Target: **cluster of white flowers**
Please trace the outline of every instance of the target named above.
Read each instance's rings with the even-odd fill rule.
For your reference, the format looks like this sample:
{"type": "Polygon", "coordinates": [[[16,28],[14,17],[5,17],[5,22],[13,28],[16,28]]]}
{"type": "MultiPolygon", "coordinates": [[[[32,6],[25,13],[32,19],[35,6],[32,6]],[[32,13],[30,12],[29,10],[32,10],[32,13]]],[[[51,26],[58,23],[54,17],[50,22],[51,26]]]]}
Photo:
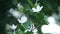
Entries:
{"type": "Polygon", "coordinates": [[[38,31],[34,26],[34,24],[32,24],[28,27],[29,28],[24,31],[25,33],[29,31],[30,33],[32,30],[33,34],[38,34],[37,31],[38,31]]]}
{"type": "MultiPolygon", "coordinates": [[[[22,16],[22,13],[16,10],[13,9],[11,8],[9,11],[14,17],[17,18],[17,20],[19,21],[19,23],[25,23],[27,21],[27,17],[26,16],[22,16]],[[22,16],[22,17],[21,16],[22,16]],[[21,19],[20,19],[21,18],[21,19]]],[[[39,4],[36,6],[36,8],[32,8],[32,10],[33,12],[38,12],[42,10],[43,6],[40,7],[39,4]]],[[[18,3],[17,6],[20,9],[24,7],[21,5],[21,3],[18,3]]]]}
{"type": "MultiPolygon", "coordinates": [[[[10,9],[9,12],[17,19],[19,23],[23,24],[23,23],[27,22],[27,17],[20,12],[16,10],[12,9],[10,9]]],[[[24,31],[26,33],[28,30],[29,32],[32,31],[33,33],[34,34],[38,34],[37,31],[39,31],[35,28],[34,24],[32,24],[28,27],[29,28],[24,31]]],[[[37,8],[32,8],[32,10],[31,8],[32,12],[37,12],[37,13],[41,11],[43,7],[44,6],[40,6],[39,4],[35,7],[37,8]]],[[[20,9],[23,8],[23,7],[19,2],[17,6],[19,10],[20,9]]],[[[13,25],[9,27],[14,30],[18,27],[13,24],[13,25]]]]}

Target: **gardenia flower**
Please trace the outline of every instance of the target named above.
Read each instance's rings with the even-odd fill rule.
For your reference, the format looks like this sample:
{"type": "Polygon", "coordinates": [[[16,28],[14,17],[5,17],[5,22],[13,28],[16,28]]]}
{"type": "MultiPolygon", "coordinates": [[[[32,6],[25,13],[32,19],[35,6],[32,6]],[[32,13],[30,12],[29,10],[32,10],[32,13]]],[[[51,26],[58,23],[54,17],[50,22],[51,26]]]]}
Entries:
{"type": "Polygon", "coordinates": [[[22,16],[21,19],[18,19],[19,23],[23,23],[22,24],[26,22],[27,21],[27,17],[26,16],[22,16]]]}
{"type": "Polygon", "coordinates": [[[13,24],[13,25],[9,27],[13,30],[14,30],[18,27],[13,24]]]}
{"type": "Polygon", "coordinates": [[[33,12],[38,12],[42,10],[43,6],[40,7],[38,4],[36,8],[32,8],[33,12]]]}

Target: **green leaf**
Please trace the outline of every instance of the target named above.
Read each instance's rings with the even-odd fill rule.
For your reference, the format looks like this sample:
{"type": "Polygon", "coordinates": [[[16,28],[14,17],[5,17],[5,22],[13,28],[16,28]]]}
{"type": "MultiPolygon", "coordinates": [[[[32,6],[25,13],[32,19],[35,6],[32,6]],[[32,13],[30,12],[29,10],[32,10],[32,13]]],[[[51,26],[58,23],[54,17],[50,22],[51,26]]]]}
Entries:
{"type": "Polygon", "coordinates": [[[28,2],[31,6],[32,8],[33,6],[33,4],[31,0],[27,0],[28,2]]]}
{"type": "Polygon", "coordinates": [[[33,32],[28,32],[25,34],[33,34],[33,32]]]}
{"type": "Polygon", "coordinates": [[[20,31],[18,31],[17,34],[24,34],[24,32],[20,31]]]}
{"type": "Polygon", "coordinates": [[[24,28],[27,29],[29,25],[29,24],[28,20],[27,22],[23,24],[24,28]]]}
{"type": "Polygon", "coordinates": [[[12,32],[7,32],[7,34],[15,34],[12,32]]]}

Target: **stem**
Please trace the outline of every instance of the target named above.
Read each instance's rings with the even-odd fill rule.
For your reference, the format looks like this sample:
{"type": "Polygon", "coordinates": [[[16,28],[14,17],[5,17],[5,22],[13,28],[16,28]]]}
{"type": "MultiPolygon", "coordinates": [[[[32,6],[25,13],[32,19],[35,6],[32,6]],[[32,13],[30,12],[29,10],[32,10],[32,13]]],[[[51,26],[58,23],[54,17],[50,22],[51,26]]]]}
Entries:
{"type": "Polygon", "coordinates": [[[37,4],[39,0],[36,0],[36,2],[37,4]]]}
{"type": "Polygon", "coordinates": [[[17,34],[15,32],[15,28],[14,30],[14,34],[17,34]]]}
{"type": "Polygon", "coordinates": [[[23,26],[25,28],[22,22],[21,26],[23,26]]]}
{"type": "Polygon", "coordinates": [[[27,0],[28,2],[31,6],[32,7],[33,7],[33,3],[29,0],[27,0]]]}

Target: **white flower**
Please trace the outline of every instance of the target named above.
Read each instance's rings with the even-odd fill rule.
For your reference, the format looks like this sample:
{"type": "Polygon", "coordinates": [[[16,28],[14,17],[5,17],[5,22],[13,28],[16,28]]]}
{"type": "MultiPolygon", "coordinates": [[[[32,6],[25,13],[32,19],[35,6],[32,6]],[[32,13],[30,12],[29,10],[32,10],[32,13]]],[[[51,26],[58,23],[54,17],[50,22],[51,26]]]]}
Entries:
{"type": "Polygon", "coordinates": [[[14,30],[18,27],[13,24],[13,25],[9,27],[13,30],[14,30]]]}
{"type": "Polygon", "coordinates": [[[15,18],[20,18],[22,14],[23,13],[19,13],[21,12],[15,10],[11,8],[9,11],[15,18]]]}
{"type": "Polygon", "coordinates": [[[27,21],[27,17],[26,16],[22,16],[21,19],[18,19],[19,23],[25,23],[27,21]]]}
{"type": "Polygon", "coordinates": [[[31,30],[35,29],[34,23],[33,23],[27,28],[31,30]]]}
{"type": "Polygon", "coordinates": [[[38,12],[42,10],[43,6],[40,7],[38,4],[36,8],[32,8],[33,12],[38,12]]]}
{"type": "Polygon", "coordinates": [[[28,27],[29,28],[24,31],[25,33],[29,31],[30,33],[31,31],[35,33],[37,32],[37,28],[36,30],[33,23],[28,27]]]}

